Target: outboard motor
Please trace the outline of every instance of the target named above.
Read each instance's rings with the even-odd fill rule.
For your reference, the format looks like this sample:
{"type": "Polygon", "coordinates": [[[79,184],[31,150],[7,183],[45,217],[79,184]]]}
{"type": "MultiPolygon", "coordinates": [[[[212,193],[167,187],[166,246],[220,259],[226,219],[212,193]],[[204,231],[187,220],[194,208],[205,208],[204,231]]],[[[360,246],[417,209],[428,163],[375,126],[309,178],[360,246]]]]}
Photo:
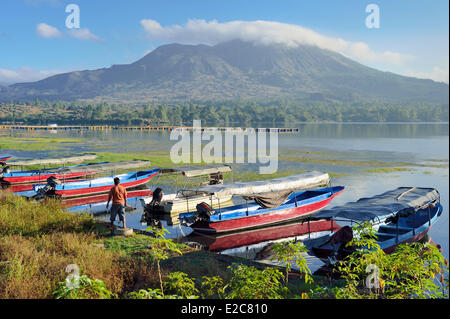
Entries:
{"type": "Polygon", "coordinates": [[[155,215],[159,214],[164,213],[164,209],[161,205],[162,199],[164,194],[162,189],[158,187],[154,191],[152,195],[152,199],[150,203],[146,205],[144,209],[144,213],[141,217],[141,223],[145,223],[149,226],[154,226],[160,228],[162,227],[160,219],[155,215]]]}
{"type": "Polygon", "coordinates": [[[197,219],[200,220],[209,220],[209,218],[212,214],[213,209],[212,208],[211,206],[204,202],[201,203],[196,205],[197,215],[197,219]]]}
{"type": "Polygon", "coordinates": [[[196,207],[197,212],[191,216],[185,217],[181,220],[181,224],[189,227],[196,222],[209,222],[209,219],[213,212],[213,210],[211,206],[205,202],[204,202],[197,204],[196,207]]]}
{"type": "Polygon", "coordinates": [[[47,184],[43,187],[38,189],[35,195],[31,198],[39,200],[47,196],[53,196],[52,192],[55,190],[56,185],[60,185],[61,181],[55,177],[54,176],[50,176],[47,180],[47,184]]]}
{"type": "Polygon", "coordinates": [[[160,206],[161,204],[162,199],[164,194],[162,189],[158,187],[158,188],[155,189],[152,196],[152,200],[149,205],[150,206],[154,207],[155,206],[160,206]]]}
{"type": "Polygon", "coordinates": [[[332,265],[336,263],[338,259],[342,259],[344,257],[349,254],[350,249],[345,247],[353,238],[353,232],[351,226],[344,226],[331,236],[329,243],[334,249],[330,254],[328,258],[328,262],[332,265]]]}
{"type": "Polygon", "coordinates": [[[3,178],[4,176],[4,174],[6,174],[10,173],[10,167],[6,165],[5,167],[4,164],[5,165],[2,161],[2,165],[3,167],[4,166],[2,170],[0,173],[0,178],[3,178]]]}

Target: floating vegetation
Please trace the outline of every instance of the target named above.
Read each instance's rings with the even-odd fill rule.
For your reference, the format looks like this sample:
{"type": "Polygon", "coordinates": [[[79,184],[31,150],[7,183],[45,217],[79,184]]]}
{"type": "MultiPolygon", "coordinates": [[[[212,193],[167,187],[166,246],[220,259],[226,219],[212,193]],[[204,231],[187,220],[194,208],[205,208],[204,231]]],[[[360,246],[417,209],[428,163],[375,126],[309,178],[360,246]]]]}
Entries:
{"type": "Polygon", "coordinates": [[[41,138],[11,137],[2,137],[2,139],[0,142],[0,149],[10,150],[27,151],[35,151],[56,150],[60,150],[65,147],[75,143],[81,143],[84,139],[74,138],[41,138]]]}
{"type": "Polygon", "coordinates": [[[367,173],[389,173],[398,172],[411,171],[415,171],[414,169],[401,167],[387,167],[389,168],[384,167],[382,168],[366,169],[362,170],[362,172],[367,173]]]}
{"type": "Polygon", "coordinates": [[[365,166],[368,167],[379,167],[394,166],[392,167],[401,166],[407,166],[426,167],[443,168],[447,168],[449,164],[428,164],[409,162],[390,162],[374,160],[369,161],[367,160],[355,160],[357,161],[332,158],[316,158],[301,156],[292,156],[280,155],[279,160],[291,162],[309,163],[330,165],[334,165],[354,167],[356,166],[361,167],[365,166]]]}

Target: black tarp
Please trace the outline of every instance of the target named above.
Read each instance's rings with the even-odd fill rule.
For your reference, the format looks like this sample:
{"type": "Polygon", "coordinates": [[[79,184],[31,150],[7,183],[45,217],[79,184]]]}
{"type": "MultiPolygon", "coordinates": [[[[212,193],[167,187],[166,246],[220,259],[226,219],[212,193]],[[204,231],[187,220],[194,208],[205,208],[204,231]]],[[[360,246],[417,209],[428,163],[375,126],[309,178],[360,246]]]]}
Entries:
{"type": "Polygon", "coordinates": [[[420,207],[433,202],[439,199],[439,193],[436,189],[430,188],[408,187],[400,187],[398,188],[370,198],[362,198],[355,202],[351,202],[344,205],[324,210],[310,218],[313,219],[325,219],[338,218],[356,221],[370,221],[378,219],[401,212],[413,211],[420,207]]]}

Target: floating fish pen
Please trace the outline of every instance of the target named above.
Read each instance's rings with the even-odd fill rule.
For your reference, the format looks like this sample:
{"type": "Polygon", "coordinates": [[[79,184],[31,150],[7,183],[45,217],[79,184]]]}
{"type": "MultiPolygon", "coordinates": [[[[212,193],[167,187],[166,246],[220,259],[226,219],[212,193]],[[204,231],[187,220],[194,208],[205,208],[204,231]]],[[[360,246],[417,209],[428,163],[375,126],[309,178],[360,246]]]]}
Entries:
{"type": "Polygon", "coordinates": [[[105,131],[110,130],[133,131],[160,131],[185,130],[192,131],[196,130],[205,131],[218,131],[225,132],[229,131],[234,132],[272,132],[292,134],[301,132],[299,128],[251,128],[229,127],[202,127],[202,128],[183,126],[109,126],[105,125],[99,126],[88,126],[72,125],[54,126],[46,125],[48,126],[32,125],[0,125],[0,129],[19,130],[33,131],[34,130],[63,131],[67,130],[90,131],[105,131]]]}

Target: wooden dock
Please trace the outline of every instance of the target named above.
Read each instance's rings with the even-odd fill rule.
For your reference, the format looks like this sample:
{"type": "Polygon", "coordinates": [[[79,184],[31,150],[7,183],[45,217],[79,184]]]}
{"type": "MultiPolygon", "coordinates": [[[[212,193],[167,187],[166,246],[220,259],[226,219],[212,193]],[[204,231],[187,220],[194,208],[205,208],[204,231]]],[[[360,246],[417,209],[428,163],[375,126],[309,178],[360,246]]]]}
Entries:
{"type": "MultiPolygon", "coordinates": [[[[60,130],[63,131],[67,130],[90,131],[106,131],[111,130],[134,131],[165,131],[170,132],[173,130],[182,130],[182,129],[190,131],[197,129],[196,127],[180,126],[117,126],[99,125],[95,126],[73,125],[65,125],[57,126],[49,125],[45,126],[41,125],[5,124],[0,124],[0,129],[9,130],[24,130],[28,131],[41,130],[56,131],[60,130]]],[[[274,132],[291,134],[300,132],[300,128],[252,128],[230,127],[200,127],[201,132],[206,131],[216,130],[224,132],[228,131],[235,132],[248,132],[253,130],[256,132],[274,132]]]]}

